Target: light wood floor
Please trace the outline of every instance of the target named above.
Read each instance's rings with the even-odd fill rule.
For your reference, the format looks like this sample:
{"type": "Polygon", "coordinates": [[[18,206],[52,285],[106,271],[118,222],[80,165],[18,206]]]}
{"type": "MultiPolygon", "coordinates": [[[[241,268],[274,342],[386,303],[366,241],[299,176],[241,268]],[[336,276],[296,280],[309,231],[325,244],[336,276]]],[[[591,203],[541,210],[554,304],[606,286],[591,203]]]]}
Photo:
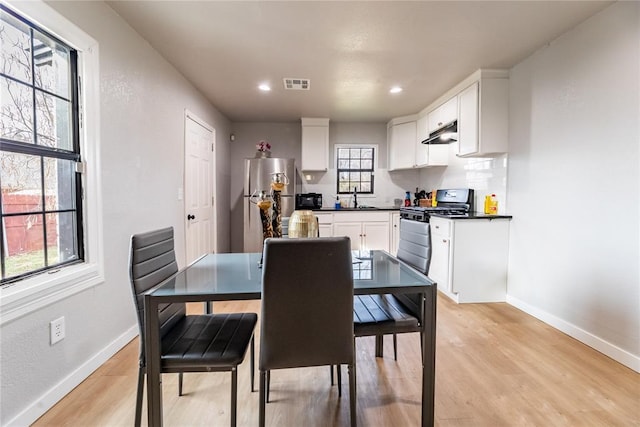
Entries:
{"type": "MultiPolygon", "coordinates": [[[[436,382],[436,426],[640,426],[640,375],[577,341],[506,304],[454,304],[440,295],[438,303],[436,382]]],[[[357,343],[357,415],[360,426],[418,426],[420,418],[420,373],[419,338],[416,333],[398,336],[399,353],[397,363],[393,359],[390,339],[385,340],[385,358],[374,358],[373,338],[358,338],[357,343]]],[[[134,416],[138,346],[136,338],[36,422],[34,426],[132,426],[134,416]]],[[[272,376],[272,403],[267,405],[267,426],[349,426],[348,386],[346,372],[343,376],[343,396],[339,401],[336,386],[330,387],[328,367],[273,371],[272,376]]],[[[201,374],[185,374],[184,396],[177,397],[177,374],[168,374],[163,377],[164,420],[166,426],[229,426],[230,375],[226,373],[201,374]]],[[[258,422],[258,392],[251,393],[249,386],[249,357],[239,369],[238,426],[256,426],[258,422]]],[[[216,303],[216,311],[259,311],[259,301],[216,303]]]]}

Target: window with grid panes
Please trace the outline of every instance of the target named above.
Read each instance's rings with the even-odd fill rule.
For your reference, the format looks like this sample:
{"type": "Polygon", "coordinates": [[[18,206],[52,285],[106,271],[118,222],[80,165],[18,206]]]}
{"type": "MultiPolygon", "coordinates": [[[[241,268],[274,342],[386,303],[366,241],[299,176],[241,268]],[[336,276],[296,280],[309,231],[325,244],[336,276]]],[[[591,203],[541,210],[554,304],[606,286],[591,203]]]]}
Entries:
{"type": "Polygon", "coordinates": [[[80,160],[77,72],[77,52],[52,35],[0,4],[0,169],[1,261],[2,284],[78,261],[83,259],[81,176],[76,167],[80,160]]]}
{"type": "Polygon", "coordinates": [[[375,151],[373,147],[364,145],[360,147],[341,147],[337,149],[337,157],[336,161],[337,167],[337,190],[338,194],[353,194],[355,188],[358,194],[373,194],[374,190],[374,159],[375,151]]]}

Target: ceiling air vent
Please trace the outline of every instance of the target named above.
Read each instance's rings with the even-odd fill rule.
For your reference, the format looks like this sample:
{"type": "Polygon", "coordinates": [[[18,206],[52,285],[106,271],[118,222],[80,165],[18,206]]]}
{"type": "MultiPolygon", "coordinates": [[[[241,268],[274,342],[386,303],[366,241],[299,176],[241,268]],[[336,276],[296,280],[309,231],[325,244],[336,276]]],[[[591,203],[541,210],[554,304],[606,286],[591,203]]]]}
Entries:
{"type": "Polygon", "coordinates": [[[310,80],[301,78],[283,78],[285,90],[310,90],[310,80]]]}

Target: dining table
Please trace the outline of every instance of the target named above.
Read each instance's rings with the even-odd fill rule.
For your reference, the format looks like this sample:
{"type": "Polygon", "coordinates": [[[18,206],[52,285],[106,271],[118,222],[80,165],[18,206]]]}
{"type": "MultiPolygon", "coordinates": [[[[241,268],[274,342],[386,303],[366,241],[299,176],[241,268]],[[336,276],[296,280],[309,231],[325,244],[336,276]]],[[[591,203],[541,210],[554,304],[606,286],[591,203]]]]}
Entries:
{"type": "MultiPolygon", "coordinates": [[[[262,283],[262,253],[211,253],[203,256],[144,294],[145,320],[145,344],[148,426],[162,426],[162,413],[160,335],[158,308],[167,303],[205,302],[206,311],[211,311],[213,301],[248,300],[260,299],[262,283]]],[[[353,281],[354,295],[399,293],[421,294],[423,321],[421,325],[422,357],[421,426],[434,426],[436,310],[437,284],[432,280],[383,250],[352,251],[353,281]]],[[[313,268],[313,260],[291,260],[291,262],[309,262],[309,268],[313,268]]],[[[318,272],[318,274],[330,274],[327,272],[318,272]]]]}

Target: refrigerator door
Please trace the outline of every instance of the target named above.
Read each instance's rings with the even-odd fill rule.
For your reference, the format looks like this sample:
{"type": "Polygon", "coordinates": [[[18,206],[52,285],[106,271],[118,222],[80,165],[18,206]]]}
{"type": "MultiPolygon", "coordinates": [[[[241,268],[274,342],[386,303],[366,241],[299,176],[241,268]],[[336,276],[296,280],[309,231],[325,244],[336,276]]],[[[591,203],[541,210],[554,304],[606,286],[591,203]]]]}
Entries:
{"type": "Polygon", "coordinates": [[[250,197],[255,191],[257,195],[261,190],[271,194],[271,181],[273,173],[285,173],[289,182],[281,192],[282,216],[284,225],[295,208],[295,160],[280,158],[251,158],[245,160],[244,197],[244,252],[261,252],[263,244],[262,222],[260,216],[259,208],[254,204],[250,202],[250,197]]]}
{"type": "Polygon", "coordinates": [[[289,195],[293,196],[295,193],[295,159],[275,158],[250,158],[245,160],[244,196],[249,196],[255,192],[259,192],[262,190],[269,192],[271,191],[271,184],[272,174],[277,173],[285,173],[289,182],[282,191],[282,195],[289,195]]]}

